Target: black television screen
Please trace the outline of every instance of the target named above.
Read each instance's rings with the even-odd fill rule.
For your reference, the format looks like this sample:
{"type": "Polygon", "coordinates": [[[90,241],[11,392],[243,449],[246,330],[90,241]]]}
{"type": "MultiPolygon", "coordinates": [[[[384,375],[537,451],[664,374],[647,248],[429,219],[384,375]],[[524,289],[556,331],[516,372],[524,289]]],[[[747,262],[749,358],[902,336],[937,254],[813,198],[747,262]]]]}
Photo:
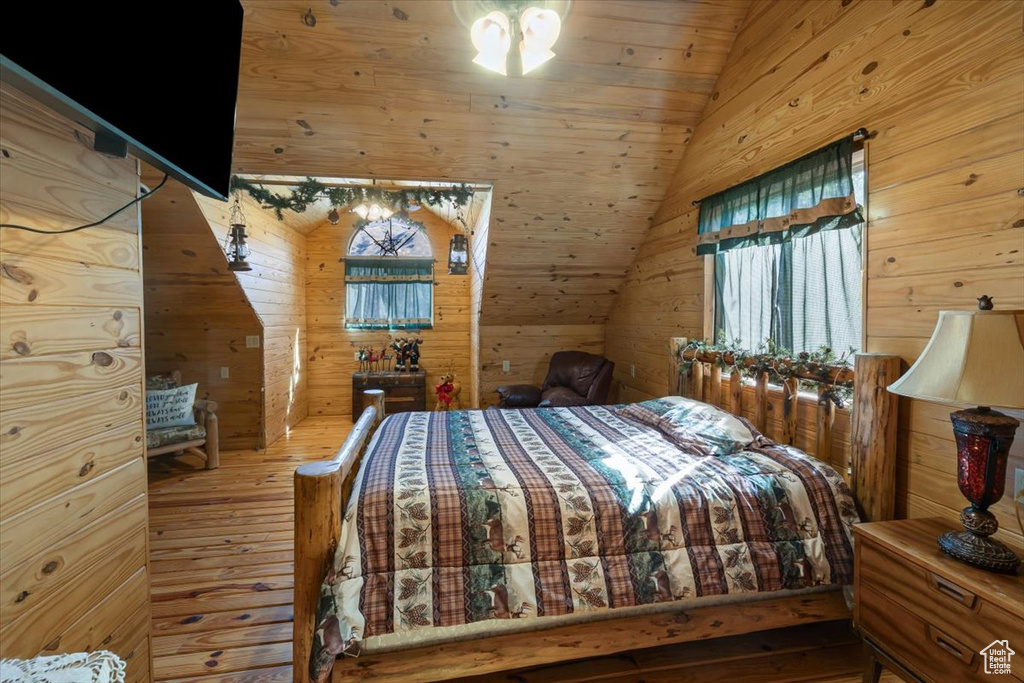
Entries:
{"type": "Polygon", "coordinates": [[[108,152],[126,143],[127,150],[203,194],[224,199],[229,193],[243,16],[238,0],[217,0],[206,3],[167,2],[142,6],[117,3],[69,3],[48,7],[26,3],[8,3],[0,13],[5,28],[0,47],[0,79],[98,133],[97,148],[106,143],[108,152]]]}

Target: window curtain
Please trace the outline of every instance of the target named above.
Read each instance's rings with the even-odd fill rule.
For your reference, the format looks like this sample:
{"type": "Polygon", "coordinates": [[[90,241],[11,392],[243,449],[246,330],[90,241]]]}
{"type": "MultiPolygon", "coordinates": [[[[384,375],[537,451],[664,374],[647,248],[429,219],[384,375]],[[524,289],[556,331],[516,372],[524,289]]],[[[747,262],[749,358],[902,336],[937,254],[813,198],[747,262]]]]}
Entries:
{"type": "Polygon", "coordinates": [[[434,264],[432,260],[390,258],[386,259],[347,259],[345,263],[345,280],[346,298],[345,323],[347,328],[368,329],[419,329],[432,327],[433,305],[433,270],[434,264]]]}
{"type": "Polygon", "coordinates": [[[742,348],[755,349],[769,338],[781,347],[795,352],[816,350],[825,345],[841,351],[861,344],[861,269],[863,168],[854,169],[852,136],[751,181],[704,200],[700,206],[698,254],[715,254],[715,333],[718,341],[738,344],[742,348]]]}
{"type": "Polygon", "coordinates": [[[741,348],[754,349],[767,339],[772,339],[782,348],[794,351],[814,351],[825,345],[839,351],[861,345],[861,245],[863,224],[848,229],[824,232],[776,245],[729,250],[715,255],[715,332],[723,336],[718,341],[731,343],[736,341],[741,348]]]}
{"type": "Polygon", "coordinates": [[[854,195],[852,172],[853,137],[850,136],[777,169],[744,183],[702,200],[700,205],[697,255],[707,255],[744,247],[780,244],[826,231],[850,227],[862,223],[863,218],[854,195]]]}

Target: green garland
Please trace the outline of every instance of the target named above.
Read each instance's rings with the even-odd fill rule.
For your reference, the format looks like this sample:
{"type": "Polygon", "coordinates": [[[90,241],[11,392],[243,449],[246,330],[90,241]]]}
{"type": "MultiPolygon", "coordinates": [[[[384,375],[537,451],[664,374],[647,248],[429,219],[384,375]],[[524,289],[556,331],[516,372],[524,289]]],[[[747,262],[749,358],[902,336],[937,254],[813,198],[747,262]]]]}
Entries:
{"type": "Polygon", "coordinates": [[[395,208],[397,213],[407,214],[409,207],[416,204],[434,206],[444,203],[450,203],[460,208],[465,207],[472,199],[474,192],[467,184],[453,185],[450,189],[436,188],[387,189],[374,186],[360,187],[329,187],[310,177],[298,183],[287,196],[280,195],[260,184],[254,184],[238,176],[232,176],[232,189],[245,191],[264,208],[273,209],[278,220],[282,220],[284,210],[302,213],[312,204],[323,198],[327,199],[332,207],[338,208],[363,203],[375,203],[395,208]]]}
{"type": "MultiPolygon", "coordinates": [[[[715,343],[705,340],[695,340],[677,350],[681,374],[689,375],[695,359],[686,359],[685,354],[690,351],[697,353],[714,352],[718,354],[714,363],[725,373],[739,372],[750,379],[765,373],[782,383],[798,374],[810,374],[818,377],[818,383],[828,387],[821,397],[821,401],[830,401],[841,409],[852,396],[852,382],[837,383],[829,380],[836,371],[850,368],[856,349],[852,347],[838,355],[832,348],[823,345],[816,351],[795,353],[780,346],[773,339],[766,339],[752,351],[741,347],[738,339],[728,343],[715,343]],[[726,363],[724,359],[727,355],[732,357],[732,363],[726,363]]],[[[813,386],[811,382],[800,380],[801,388],[808,389],[813,386]]],[[[725,337],[721,331],[718,337],[725,337]]]]}

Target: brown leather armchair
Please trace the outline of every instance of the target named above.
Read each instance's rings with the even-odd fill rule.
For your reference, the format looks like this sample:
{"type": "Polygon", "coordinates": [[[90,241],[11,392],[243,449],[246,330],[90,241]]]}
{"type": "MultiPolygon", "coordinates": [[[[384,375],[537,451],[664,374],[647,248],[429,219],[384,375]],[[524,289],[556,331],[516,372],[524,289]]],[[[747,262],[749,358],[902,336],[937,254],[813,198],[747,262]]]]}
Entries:
{"type": "Polygon", "coordinates": [[[528,385],[516,385],[502,386],[497,389],[501,408],[557,407],[587,405],[601,405],[606,402],[615,364],[602,356],[579,351],[561,351],[553,354],[550,361],[548,374],[542,386],[528,385]]]}

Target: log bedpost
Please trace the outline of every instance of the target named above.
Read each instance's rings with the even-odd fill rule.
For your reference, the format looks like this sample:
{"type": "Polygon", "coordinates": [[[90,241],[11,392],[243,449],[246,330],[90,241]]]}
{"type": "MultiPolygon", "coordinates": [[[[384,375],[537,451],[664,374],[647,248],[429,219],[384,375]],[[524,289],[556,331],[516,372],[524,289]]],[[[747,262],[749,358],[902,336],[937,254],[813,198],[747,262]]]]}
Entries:
{"type": "Polygon", "coordinates": [[[833,429],[835,420],[835,405],[828,395],[828,387],[821,383],[818,387],[818,396],[816,412],[816,457],[833,465],[832,456],[833,429]]]}
{"type": "Polygon", "coordinates": [[[341,514],[342,480],[340,474],[340,462],[330,461],[299,466],[295,474],[294,605],[293,673],[295,683],[306,683],[309,679],[309,662],[315,627],[316,611],[321,583],[328,573],[341,534],[341,514]]]}
{"type": "MultiPolygon", "coordinates": [[[[309,683],[309,659],[312,648],[320,589],[334,559],[335,551],[340,541],[342,520],[353,478],[358,469],[359,462],[374,430],[379,421],[376,407],[370,404],[364,410],[335,457],[328,461],[308,463],[297,468],[294,477],[294,600],[293,683],[309,683]]],[[[369,401],[377,401],[378,397],[373,396],[369,401]]]]}
{"type": "Polygon", "coordinates": [[[763,434],[767,435],[768,390],[768,372],[758,372],[755,378],[755,392],[754,423],[755,427],[763,434]]]}
{"type": "Polygon", "coordinates": [[[731,413],[738,416],[743,414],[742,409],[743,382],[742,375],[739,370],[734,369],[730,375],[730,394],[731,398],[730,409],[731,413]]]}
{"type": "Polygon", "coordinates": [[[686,392],[686,379],[682,373],[682,365],[680,359],[680,352],[688,344],[688,339],[684,337],[672,337],[669,342],[670,350],[668,386],[669,390],[669,395],[678,395],[683,396],[686,392]]]}
{"type": "Polygon", "coordinates": [[[715,406],[722,406],[722,368],[716,363],[711,365],[711,377],[710,398],[707,402],[715,406]]]}
{"type": "Polygon", "coordinates": [[[380,389],[369,389],[363,391],[363,402],[362,406],[364,411],[369,406],[373,406],[376,411],[375,421],[373,427],[374,432],[385,417],[385,392],[380,389]]]}
{"type": "Polygon", "coordinates": [[[704,376],[705,368],[704,363],[695,359],[691,366],[692,389],[691,397],[698,401],[704,401],[704,376]]]}
{"type": "Polygon", "coordinates": [[[886,388],[901,375],[901,358],[895,355],[873,354],[857,354],[855,361],[855,384],[851,439],[852,490],[864,521],[884,521],[894,518],[896,463],[896,435],[898,420],[898,396],[889,393],[886,388]]]}
{"type": "Polygon", "coordinates": [[[785,380],[783,384],[783,399],[782,442],[788,445],[794,445],[796,441],[797,423],[799,399],[798,394],[798,379],[792,377],[785,380]]]}

